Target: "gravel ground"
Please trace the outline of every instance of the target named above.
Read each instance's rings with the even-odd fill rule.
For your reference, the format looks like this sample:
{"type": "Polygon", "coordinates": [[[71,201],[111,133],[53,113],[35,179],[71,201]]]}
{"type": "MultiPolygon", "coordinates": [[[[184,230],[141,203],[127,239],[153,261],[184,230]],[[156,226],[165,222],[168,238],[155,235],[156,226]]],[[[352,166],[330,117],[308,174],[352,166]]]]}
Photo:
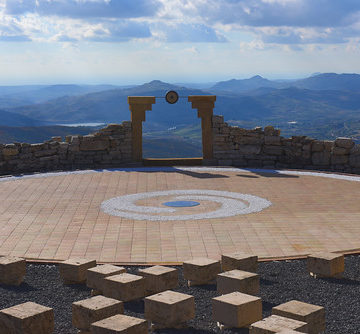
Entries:
{"type": "MultiPolygon", "coordinates": [[[[272,307],[293,299],[322,306],[326,309],[326,334],[356,334],[360,332],[360,256],[345,256],[345,271],[343,279],[315,279],[306,272],[306,260],[259,262],[260,286],[260,296],[263,302],[263,317],[270,316],[272,307]]],[[[84,285],[63,285],[60,278],[57,265],[33,264],[27,264],[27,273],[24,282],[18,287],[0,285],[0,310],[29,300],[54,309],[55,317],[55,334],[66,334],[77,333],[76,329],[71,326],[71,303],[90,297],[90,290],[84,285]]],[[[194,320],[189,322],[189,328],[185,330],[159,330],[154,333],[221,333],[211,317],[211,298],[217,296],[216,285],[209,285],[189,288],[183,278],[181,267],[177,267],[180,271],[178,291],[195,296],[196,316],[194,320]]],[[[144,305],[142,301],[125,303],[125,314],[142,318],[144,317],[144,305]]],[[[248,329],[226,329],[222,333],[248,333],[248,329]]],[[[138,268],[128,266],[127,271],[131,273],[136,273],[138,268]]]]}

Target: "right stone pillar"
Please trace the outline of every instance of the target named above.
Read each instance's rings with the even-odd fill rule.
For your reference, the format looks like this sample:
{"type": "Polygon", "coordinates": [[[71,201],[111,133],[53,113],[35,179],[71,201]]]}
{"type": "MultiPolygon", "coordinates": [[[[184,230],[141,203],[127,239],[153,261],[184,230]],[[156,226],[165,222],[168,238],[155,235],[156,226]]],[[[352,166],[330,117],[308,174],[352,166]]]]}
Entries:
{"type": "Polygon", "coordinates": [[[208,96],[198,96],[194,95],[192,96],[188,96],[188,101],[192,103],[192,108],[198,110],[198,117],[201,118],[202,134],[202,141],[203,159],[209,160],[213,158],[213,149],[212,122],[213,110],[216,100],[216,96],[212,95],[208,96]]]}

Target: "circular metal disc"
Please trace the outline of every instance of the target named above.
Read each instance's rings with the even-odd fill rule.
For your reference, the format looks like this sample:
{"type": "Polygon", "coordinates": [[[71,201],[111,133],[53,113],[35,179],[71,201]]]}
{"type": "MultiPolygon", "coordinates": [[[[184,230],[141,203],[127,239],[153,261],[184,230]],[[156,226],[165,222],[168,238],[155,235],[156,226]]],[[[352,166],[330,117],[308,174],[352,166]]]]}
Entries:
{"type": "Polygon", "coordinates": [[[169,202],[163,203],[163,205],[171,207],[191,207],[200,205],[200,203],[195,201],[173,201],[169,202]]]}
{"type": "Polygon", "coordinates": [[[172,91],[168,91],[166,94],[165,98],[168,103],[173,104],[177,102],[179,97],[177,93],[178,92],[172,91]]]}

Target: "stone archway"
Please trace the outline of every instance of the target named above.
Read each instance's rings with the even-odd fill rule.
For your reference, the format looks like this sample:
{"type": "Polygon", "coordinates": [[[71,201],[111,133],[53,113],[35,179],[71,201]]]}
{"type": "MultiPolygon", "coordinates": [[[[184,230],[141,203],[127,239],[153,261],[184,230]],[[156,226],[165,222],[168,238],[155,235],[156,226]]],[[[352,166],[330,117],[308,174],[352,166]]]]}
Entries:
{"type": "MultiPolygon", "coordinates": [[[[134,162],[143,162],[142,151],[142,124],[145,120],[145,112],[152,110],[152,105],[155,104],[156,100],[154,96],[128,96],[128,102],[131,113],[132,131],[132,157],[134,162]]],[[[199,118],[201,118],[202,138],[202,148],[203,156],[201,160],[211,160],[213,157],[213,146],[212,123],[213,109],[215,104],[216,98],[214,95],[204,96],[193,95],[188,97],[188,101],[192,103],[192,108],[197,109],[199,118]]],[[[162,159],[165,160],[175,160],[173,159],[162,159]]]]}

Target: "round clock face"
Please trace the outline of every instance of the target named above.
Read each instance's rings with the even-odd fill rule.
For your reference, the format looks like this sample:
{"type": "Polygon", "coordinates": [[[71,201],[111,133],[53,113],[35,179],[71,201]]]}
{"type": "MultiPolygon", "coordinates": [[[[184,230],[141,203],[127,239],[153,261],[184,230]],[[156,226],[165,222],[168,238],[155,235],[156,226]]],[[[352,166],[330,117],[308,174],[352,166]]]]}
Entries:
{"type": "Polygon", "coordinates": [[[178,92],[172,91],[168,91],[166,94],[165,98],[168,103],[173,104],[177,102],[179,97],[177,93],[178,92]]]}

